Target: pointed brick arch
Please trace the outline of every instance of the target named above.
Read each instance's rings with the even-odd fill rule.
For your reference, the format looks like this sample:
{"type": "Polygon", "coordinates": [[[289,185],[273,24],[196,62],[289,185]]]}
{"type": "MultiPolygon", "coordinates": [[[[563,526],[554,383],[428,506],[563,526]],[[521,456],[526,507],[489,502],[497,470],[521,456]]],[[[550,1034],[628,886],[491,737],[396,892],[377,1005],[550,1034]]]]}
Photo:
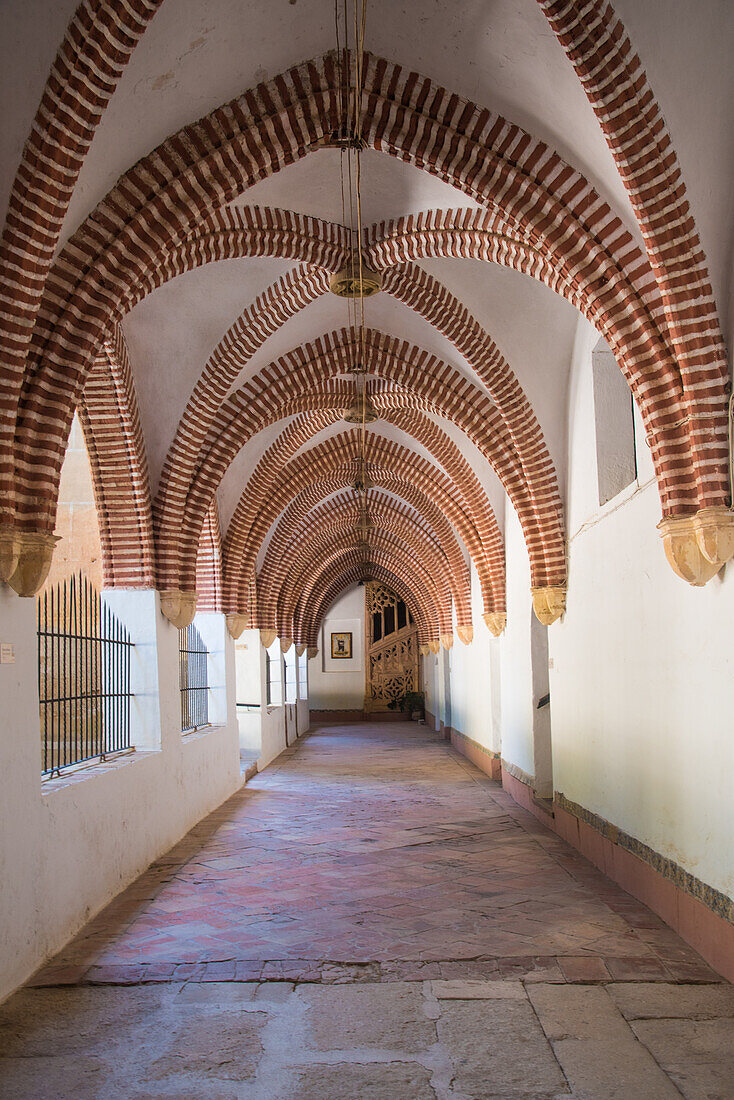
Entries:
{"type": "MultiPolygon", "coordinates": [[[[254,565],[259,549],[271,527],[301,493],[307,492],[306,505],[309,510],[313,502],[352,483],[357,474],[360,449],[358,431],[351,430],[310,448],[293,461],[275,471],[267,486],[266,499],[253,501],[248,488],[244,491],[228,529],[225,550],[226,573],[230,600],[235,590],[234,579],[239,573],[238,604],[227,609],[250,615],[255,609],[252,601],[254,565]],[[249,608],[243,605],[249,599],[249,608]]],[[[375,484],[395,493],[426,518],[427,522],[440,532],[447,519],[454,526],[478,564],[478,569],[482,569],[481,538],[471,518],[471,501],[462,502],[461,489],[435,467],[407,449],[370,433],[367,437],[367,456],[370,477],[375,484]]],[[[500,577],[486,589],[485,610],[504,611],[504,567],[500,577]]]]}
{"type": "Polygon", "coordinates": [[[404,601],[411,612],[417,625],[419,642],[425,644],[439,640],[436,612],[415,589],[412,578],[405,578],[399,562],[395,563],[391,560],[365,562],[356,551],[352,551],[350,556],[343,561],[333,562],[323,570],[313,591],[309,606],[299,603],[294,616],[293,631],[294,640],[315,647],[318,643],[318,631],[324,615],[339,594],[352,583],[365,579],[372,578],[382,581],[404,601]]]}
{"type": "MultiPolygon", "coordinates": [[[[442,633],[450,632],[452,603],[456,605],[458,618],[463,625],[471,626],[471,608],[469,600],[469,577],[465,577],[457,584],[446,561],[414,524],[391,509],[374,507],[369,513],[374,525],[365,538],[371,549],[395,551],[415,572],[416,582],[433,594],[433,601],[439,609],[442,633]]],[[[310,579],[318,561],[327,559],[333,552],[356,547],[360,539],[356,526],[359,512],[354,499],[338,507],[322,506],[314,515],[314,522],[300,543],[296,545],[284,577],[271,593],[269,608],[260,608],[260,614],[266,612],[276,619],[275,627],[281,634],[283,623],[277,621],[279,615],[287,616],[299,596],[308,600],[310,579]]]]}
{"type": "MultiPolygon", "coordinates": [[[[391,383],[385,391],[385,406],[430,409],[456,423],[493,465],[517,511],[524,529],[535,586],[562,584],[565,579],[565,547],[559,513],[548,507],[541,524],[523,471],[496,410],[486,394],[444,362],[406,343],[369,331],[366,336],[370,367],[391,383]]],[[[352,365],[355,350],[354,335],[344,330],[290,353],[254,377],[226,401],[209,435],[209,451],[202,460],[191,491],[183,524],[158,532],[160,560],[173,570],[166,586],[179,583],[176,568],[186,570],[187,544],[200,525],[208,500],[237,452],[250,435],[274,420],[309,408],[346,408],[350,401],[348,387],[324,389],[324,379],[332,378],[352,365]]],[[[375,400],[382,400],[381,389],[375,388],[375,400]]]]}
{"type": "MultiPolygon", "coordinates": [[[[163,0],[129,0],[123,5],[110,0],[89,0],[78,5],[53,62],[10,194],[5,224],[0,241],[0,343],[3,349],[2,381],[8,403],[0,420],[0,444],[8,444],[15,420],[4,415],[13,396],[20,393],[33,327],[74,188],[97,127],[131,54],[163,0]]],[[[8,455],[7,446],[0,445],[0,464],[8,455]]]]}
{"type": "Polygon", "coordinates": [[[399,540],[390,538],[384,534],[371,532],[369,537],[370,549],[365,553],[356,546],[356,534],[352,539],[336,536],[316,540],[310,552],[295,566],[278,607],[278,616],[281,636],[289,636],[294,622],[295,607],[299,600],[307,607],[310,603],[319,578],[332,564],[364,560],[368,563],[387,565],[406,582],[410,579],[414,597],[424,609],[428,620],[429,609],[437,624],[439,635],[452,633],[451,593],[445,576],[432,576],[427,566],[399,540]]]}
{"type": "Polygon", "coordinates": [[[91,465],[102,549],[103,581],[106,587],[153,587],[155,583],[155,553],[147,461],[139,414],[125,341],[121,330],[117,326],[114,339],[103,345],[87,380],[79,410],[91,465]]]}
{"type": "MultiPolygon", "coordinates": [[[[505,609],[505,569],[503,540],[493,513],[475,475],[455,445],[437,425],[421,414],[410,410],[408,434],[432,453],[453,483],[450,502],[444,505],[474,558],[486,612],[505,609]]],[[[327,422],[322,415],[301,416],[284,431],[264,454],[249,481],[231,522],[225,552],[225,581],[228,605],[232,610],[255,607],[254,561],[260,544],[255,540],[247,541],[254,522],[262,519],[262,510],[269,508],[273,492],[283,475],[286,461],[327,422]]],[[[302,516],[323,498],[308,486],[283,513],[283,518],[290,507],[295,508],[294,515],[302,516]]],[[[431,505],[431,524],[447,547],[454,544],[451,528],[442,514],[431,505]]],[[[274,534],[275,544],[283,554],[295,532],[295,526],[281,537],[277,530],[274,534]]],[[[383,414],[388,421],[403,429],[405,413],[392,411],[383,414]]],[[[457,547],[449,551],[455,564],[462,556],[457,547]]],[[[268,572],[265,568],[257,584],[267,583],[268,572]]],[[[425,501],[418,510],[425,515],[425,501]]]]}
{"type": "MultiPolygon", "coordinates": [[[[325,500],[318,485],[301,492],[283,512],[269,542],[257,580],[258,608],[258,623],[262,628],[278,630],[276,593],[280,591],[291,566],[289,548],[305,545],[312,533],[344,531],[355,527],[358,510],[354,491],[340,492],[325,500]]],[[[395,531],[407,540],[418,540],[440,554],[451,580],[452,595],[457,609],[457,619],[461,625],[471,625],[471,607],[468,599],[470,576],[462,553],[448,524],[434,529],[416,509],[371,488],[365,495],[371,521],[386,531],[395,531]]]]}
{"type": "Polygon", "coordinates": [[[197,611],[215,612],[223,610],[222,557],[222,539],[216,498],[212,498],[200,535],[196,563],[196,573],[197,611]]]}
{"type": "MultiPolygon", "coordinates": [[[[36,332],[17,422],[16,472],[15,497],[22,524],[48,525],[48,505],[56,493],[53,472],[35,468],[26,458],[39,435],[60,441],[94,351],[94,338],[75,319],[88,312],[89,302],[103,315],[107,299],[139,278],[145,266],[139,259],[148,249],[159,250],[169,241],[181,240],[190,227],[204,220],[254,181],[305,155],[338,125],[335,56],[330,54],[258,88],[172,138],[128,173],[74,238],[59,261],[58,272],[66,272],[69,283],[64,305],[53,322],[36,332]],[[59,379],[64,381],[52,408],[40,399],[59,379]],[[118,210],[131,208],[132,214],[121,220],[118,210]],[[206,159],[207,172],[199,171],[206,159]]],[[[490,207],[499,207],[514,230],[531,233],[535,249],[548,253],[562,242],[568,264],[593,270],[608,283],[629,281],[625,269],[630,248],[630,236],[587,182],[544,145],[490,111],[476,107],[387,61],[366,55],[364,101],[367,144],[430,171],[490,207]]]]}

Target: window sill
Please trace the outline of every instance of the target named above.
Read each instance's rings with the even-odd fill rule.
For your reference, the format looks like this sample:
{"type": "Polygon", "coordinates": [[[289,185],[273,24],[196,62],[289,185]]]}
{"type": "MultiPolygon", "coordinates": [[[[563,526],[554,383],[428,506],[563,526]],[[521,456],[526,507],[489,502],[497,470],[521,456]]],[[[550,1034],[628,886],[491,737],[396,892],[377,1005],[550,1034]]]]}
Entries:
{"type": "Polygon", "coordinates": [[[94,760],[71,767],[60,775],[52,777],[42,777],[42,796],[50,795],[68,787],[91,780],[109,772],[118,770],[150,757],[159,755],[156,751],[146,750],[137,750],[133,748],[128,750],[124,750],[104,760],[94,760]]]}
{"type": "Polygon", "coordinates": [[[210,724],[184,731],[181,731],[181,738],[185,741],[205,736],[213,732],[226,728],[225,724],[222,723],[210,724]]]}

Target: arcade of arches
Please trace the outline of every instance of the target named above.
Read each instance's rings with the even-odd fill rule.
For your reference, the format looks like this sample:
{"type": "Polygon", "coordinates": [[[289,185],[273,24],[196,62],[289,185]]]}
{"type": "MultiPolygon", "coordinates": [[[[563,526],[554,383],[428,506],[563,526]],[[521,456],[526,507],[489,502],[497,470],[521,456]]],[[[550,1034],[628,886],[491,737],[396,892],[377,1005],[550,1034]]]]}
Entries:
{"type": "MultiPolygon", "coordinates": [[[[264,840],[270,887],[233,841],[257,821],[279,821],[278,792],[321,800],[319,782],[334,790],[321,857],[308,807],[282,822],[283,837],[334,868],[358,894],[334,836],[358,859],[380,778],[396,789],[386,817],[437,838],[470,822],[500,862],[491,868],[464,850],[455,859],[474,882],[504,872],[505,905],[523,905],[494,948],[472,906],[454,914],[452,957],[416,943],[438,911],[451,924],[439,874],[429,911],[403,892],[431,861],[416,848],[399,875],[367,861],[412,927],[397,938],[387,916],[353,907],[376,932],[351,960],[375,969],[340,981],[388,983],[388,961],[403,987],[432,959],[426,980],[485,980],[492,966],[528,1002],[530,978],[505,960],[533,956],[541,985],[660,981],[670,993],[696,981],[725,1003],[723,979],[734,980],[734,742],[731,719],[734,526],[731,380],[734,196],[731,190],[734,8],[721,0],[411,0],[82,0],[8,0],[3,11],[4,154],[0,168],[0,639],[2,645],[0,997],[23,986],[115,984],[115,967],[204,985],[198,966],[305,959],[294,980],[321,986],[350,956],[330,955],[300,911],[283,914],[288,885],[264,840]],[[242,943],[218,955],[211,927],[185,949],[145,902],[173,846],[183,882],[202,843],[223,874],[262,893],[260,908],[221,911],[219,928],[240,920],[242,943]],[[514,829],[569,871],[568,896],[594,888],[599,905],[638,915],[626,954],[576,929],[547,949],[510,950],[554,907],[507,838],[514,829]],[[157,928],[155,943],[111,946],[131,919],[157,928]],[[255,944],[266,922],[294,923],[278,954],[255,944]],[[449,969],[473,944],[483,966],[449,969]],[[439,805],[432,833],[420,797],[439,805]]],[[[451,1015],[431,993],[443,1055],[351,1085],[355,1096],[490,1096],[489,1086],[452,1079],[451,1015]]],[[[560,1084],[497,1085],[496,1096],[733,1095],[695,1090],[646,1044],[661,1081],[619,1093],[585,1085],[554,1046],[560,1084]]],[[[212,1096],[332,1096],[330,1078],[298,1089],[282,1064],[267,1086],[268,1054],[251,1085],[203,1093],[187,1070],[165,1084],[212,1096]]],[[[621,1026],[641,1049],[632,1000],[608,987],[621,1026]]],[[[548,1046],[553,993],[531,1000],[548,1046]]],[[[67,1095],[38,1088],[20,1075],[16,1095],[67,1095]]],[[[409,843],[396,825],[386,850],[409,843]]]]}

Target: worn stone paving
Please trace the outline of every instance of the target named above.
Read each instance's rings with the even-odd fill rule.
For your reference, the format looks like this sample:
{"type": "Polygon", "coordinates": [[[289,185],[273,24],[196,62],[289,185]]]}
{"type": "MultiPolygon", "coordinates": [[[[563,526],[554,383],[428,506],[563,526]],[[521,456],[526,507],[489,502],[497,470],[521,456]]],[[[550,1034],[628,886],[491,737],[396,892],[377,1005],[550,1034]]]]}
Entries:
{"type": "Polygon", "coordinates": [[[425,727],[401,723],[323,728],[288,752],[197,828],[112,903],[0,1010],[0,1097],[187,1097],[283,1100],[475,1100],[567,1097],[629,1100],[683,1095],[698,1100],[734,1099],[734,988],[720,978],[657,917],[609,881],[425,727]]]}

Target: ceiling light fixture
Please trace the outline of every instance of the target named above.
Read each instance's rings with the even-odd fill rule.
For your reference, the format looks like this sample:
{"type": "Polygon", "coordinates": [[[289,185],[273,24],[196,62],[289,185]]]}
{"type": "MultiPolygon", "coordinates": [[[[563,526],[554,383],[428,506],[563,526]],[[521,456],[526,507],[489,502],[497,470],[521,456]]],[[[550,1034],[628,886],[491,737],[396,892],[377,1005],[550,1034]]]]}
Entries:
{"type": "Polygon", "coordinates": [[[330,278],[330,291],[339,297],[351,299],[361,299],[373,296],[382,289],[382,275],[368,267],[361,253],[356,258],[353,252],[350,252],[344,265],[330,278]]]}
{"type": "Polygon", "coordinates": [[[379,419],[379,415],[369,396],[370,395],[363,391],[356,395],[352,403],[343,415],[343,419],[349,423],[361,425],[367,423],[371,423],[379,419]]]}

